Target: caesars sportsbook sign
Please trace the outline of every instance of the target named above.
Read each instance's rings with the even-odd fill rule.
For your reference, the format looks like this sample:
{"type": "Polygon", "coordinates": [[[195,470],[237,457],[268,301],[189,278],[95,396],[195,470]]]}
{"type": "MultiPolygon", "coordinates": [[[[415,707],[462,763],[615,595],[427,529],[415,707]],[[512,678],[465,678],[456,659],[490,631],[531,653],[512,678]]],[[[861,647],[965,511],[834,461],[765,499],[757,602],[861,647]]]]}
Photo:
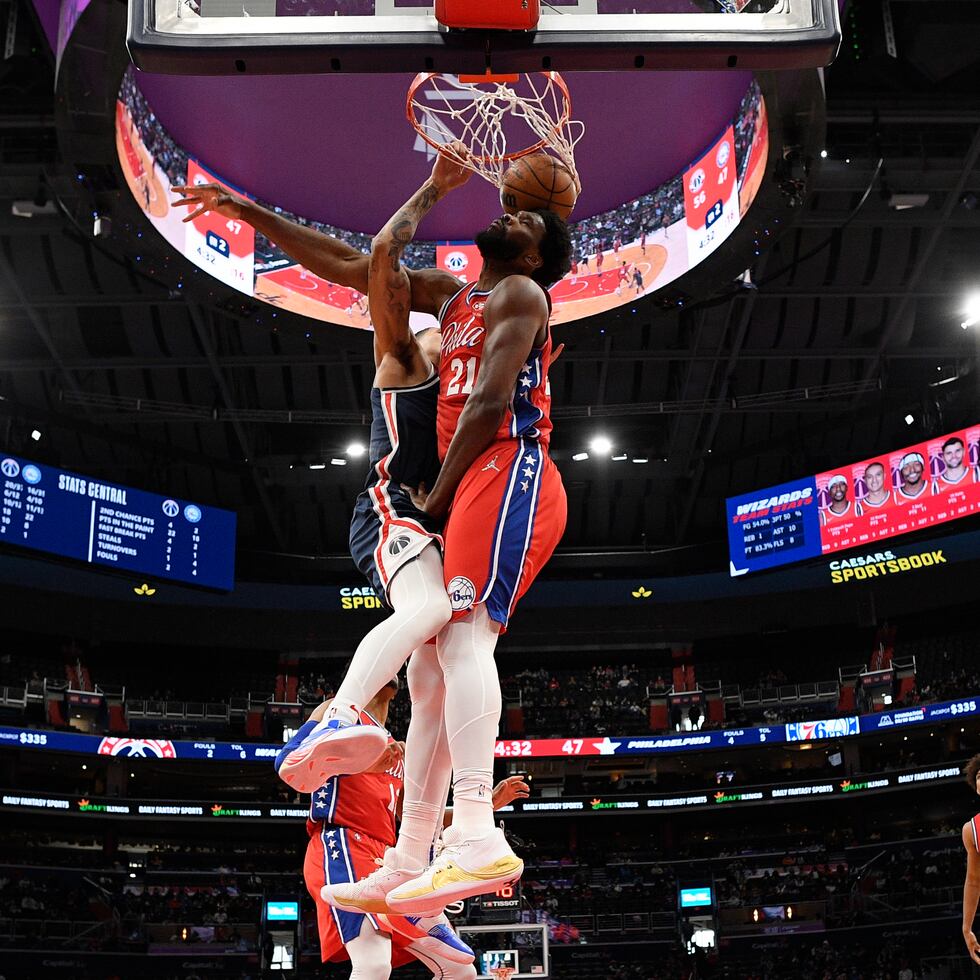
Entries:
{"type": "MultiPolygon", "coordinates": [[[[862,558],[834,560],[835,583],[907,571],[900,563],[909,561],[877,546],[881,541],[980,513],[980,425],[976,425],[793,481],[726,500],[731,575],[735,576],[849,549],[863,549],[862,558]]],[[[914,556],[922,565],[939,563],[934,554],[914,556]]]]}

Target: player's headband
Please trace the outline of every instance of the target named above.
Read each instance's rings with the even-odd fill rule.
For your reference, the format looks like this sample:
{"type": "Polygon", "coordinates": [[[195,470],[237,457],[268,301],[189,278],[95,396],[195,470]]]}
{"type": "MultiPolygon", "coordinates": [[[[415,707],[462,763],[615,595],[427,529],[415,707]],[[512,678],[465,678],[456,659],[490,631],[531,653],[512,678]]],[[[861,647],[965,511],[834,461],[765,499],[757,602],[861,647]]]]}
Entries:
{"type": "Polygon", "coordinates": [[[833,475],[828,482],[828,489],[838,483],[843,483],[846,487],[847,483],[847,479],[842,475],[833,475]]]}
{"type": "Polygon", "coordinates": [[[924,465],[924,460],[921,454],[914,452],[905,455],[902,459],[900,465],[900,469],[903,469],[907,466],[917,462],[921,465],[924,465]]]}

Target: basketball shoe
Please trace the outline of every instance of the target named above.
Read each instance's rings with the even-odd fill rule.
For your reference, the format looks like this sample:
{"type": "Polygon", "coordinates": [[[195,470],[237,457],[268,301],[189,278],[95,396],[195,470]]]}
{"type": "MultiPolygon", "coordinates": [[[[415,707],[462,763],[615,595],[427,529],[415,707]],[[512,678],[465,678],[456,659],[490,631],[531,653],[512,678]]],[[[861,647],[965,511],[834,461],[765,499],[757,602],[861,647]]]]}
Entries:
{"type": "Polygon", "coordinates": [[[306,724],[276,757],[275,768],[281,779],[294,789],[302,793],[312,793],[334,776],[359,773],[365,770],[382,755],[388,744],[388,734],[380,727],[373,725],[349,724],[336,718],[321,721],[305,733],[306,724]]]}
{"type": "Polygon", "coordinates": [[[412,948],[417,948],[423,953],[437,959],[441,958],[456,963],[465,965],[474,962],[475,952],[465,943],[458,936],[444,913],[432,917],[410,916],[398,916],[391,913],[378,915],[380,921],[389,925],[394,930],[412,940],[412,948]]]}
{"type": "MultiPolygon", "coordinates": [[[[418,877],[425,870],[420,864],[408,862],[392,848],[388,847],[385,852],[384,859],[375,859],[379,866],[374,872],[359,881],[324,885],[321,891],[321,897],[327,904],[345,911],[359,913],[388,913],[387,896],[390,891],[402,884],[418,877]]],[[[424,910],[438,915],[443,907],[439,905],[427,905],[424,910]]]]}
{"type": "Polygon", "coordinates": [[[435,860],[419,875],[388,891],[387,902],[390,911],[404,915],[419,914],[471,896],[490,893],[502,886],[516,881],[522,876],[524,865],[507,843],[502,830],[498,829],[481,838],[465,840],[456,828],[450,827],[443,834],[444,848],[435,860]]]}

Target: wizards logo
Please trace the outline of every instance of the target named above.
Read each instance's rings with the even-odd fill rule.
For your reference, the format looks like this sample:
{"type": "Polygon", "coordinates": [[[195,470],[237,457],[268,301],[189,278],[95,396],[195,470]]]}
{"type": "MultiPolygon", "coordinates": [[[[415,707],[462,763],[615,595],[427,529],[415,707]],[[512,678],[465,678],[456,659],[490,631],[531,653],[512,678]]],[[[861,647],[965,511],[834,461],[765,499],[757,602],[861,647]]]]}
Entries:
{"type": "Polygon", "coordinates": [[[101,742],[97,751],[99,755],[128,757],[133,758],[148,758],[152,757],[162,759],[176,758],[176,750],[172,741],[159,739],[144,739],[125,737],[104,737],[101,742]]]}

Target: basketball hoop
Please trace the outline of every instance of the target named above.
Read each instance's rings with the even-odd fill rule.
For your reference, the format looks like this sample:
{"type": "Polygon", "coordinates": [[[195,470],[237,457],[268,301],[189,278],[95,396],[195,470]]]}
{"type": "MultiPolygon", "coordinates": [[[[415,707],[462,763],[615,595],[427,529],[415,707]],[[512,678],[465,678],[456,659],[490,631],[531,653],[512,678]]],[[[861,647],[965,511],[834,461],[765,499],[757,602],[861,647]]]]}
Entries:
{"type": "Polygon", "coordinates": [[[490,967],[489,970],[490,975],[497,980],[510,980],[516,971],[514,967],[501,965],[503,966],[490,967]]]}
{"type": "Polygon", "coordinates": [[[549,71],[514,75],[457,76],[434,73],[419,73],[409,87],[406,105],[407,118],[425,142],[438,151],[445,151],[448,144],[459,140],[468,147],[470,154],[465,160],[448,151],[448,155],[498,188],[508,163],[521,157],[540,152],[550,152],[562,161],[580,185],[574,158],[574,148],[584,133],[584,123],[571,119],[571,99],[567,85],[558,72],[549,71]],[[514,129],[522,130],[521,121],[531,132],[523,139],[514,129]]]}

